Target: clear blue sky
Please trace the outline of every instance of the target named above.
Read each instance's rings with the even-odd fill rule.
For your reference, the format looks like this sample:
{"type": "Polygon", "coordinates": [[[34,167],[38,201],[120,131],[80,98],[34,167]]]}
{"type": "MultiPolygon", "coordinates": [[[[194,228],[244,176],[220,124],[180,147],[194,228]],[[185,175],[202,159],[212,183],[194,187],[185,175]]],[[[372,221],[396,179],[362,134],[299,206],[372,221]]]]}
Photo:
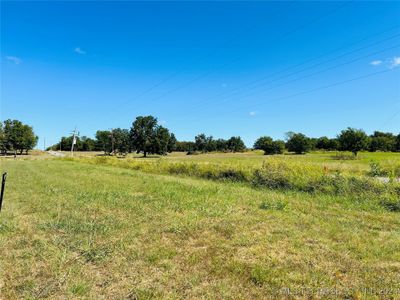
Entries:
{"type": "Polygon", "coordinates": [[[48,146],[57,142],[60,136],[67,135],[76,125],[81,135],[93,136],[96,130],[114,127],[129,128],[135,116],[151,114],[155,116],[181,140],[192,140],[196,134],[203,132],[212,136],[226,138],[239,134],[249,146],[262,134],[282,139],[287,131],[302,132],[310,136],[333,136],[347,126],[362,128],[370,133],[374,130],[400,132],[400,2],[373,2],[361,1],[347,2],[186,2],[34,2],[1,2],[1,119],[18,119],[33,126],[40,138],[39,147],[43,148],[43,138],[48,146]]]}

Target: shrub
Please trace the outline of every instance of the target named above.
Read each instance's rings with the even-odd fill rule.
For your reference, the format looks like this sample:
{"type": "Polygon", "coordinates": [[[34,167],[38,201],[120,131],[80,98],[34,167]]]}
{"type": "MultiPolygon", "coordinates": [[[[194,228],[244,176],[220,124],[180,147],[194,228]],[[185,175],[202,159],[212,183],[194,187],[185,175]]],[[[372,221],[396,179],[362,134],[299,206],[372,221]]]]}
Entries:
{"type": "Polygon", "coordinates": [[[370,165],[370,170],[368,174],[373,177],[382,176],[388,176],[388,172],[387,171],[382,169],[381,165],[377,162],[371,162],[370,165]]]}
{"type": "Polygon", "coordinates": [[[284,188],[289,189],[292,187],[289,179],[287,169],[285,164],[279,164],[275,166],[271,164],[264,163],[262,168],[254,171],[252,183],[256,186],[263,186],[274,189],[279,188],[284,188]]]}
{"type": "Polygon", "coordinates": [[[267,202],[265,201],[261,203],[260,208],[260,209],[267,210],[284,210],[286,208],[287,204],[281,201],[273,202],[267,202]]]}
{"type": "Polygon", "coordinates": [[[380,200],[380,205],[386,209],[387,210],[393,212],[400,212],[400,199],[392,197],[387,197],[380,200]]]}

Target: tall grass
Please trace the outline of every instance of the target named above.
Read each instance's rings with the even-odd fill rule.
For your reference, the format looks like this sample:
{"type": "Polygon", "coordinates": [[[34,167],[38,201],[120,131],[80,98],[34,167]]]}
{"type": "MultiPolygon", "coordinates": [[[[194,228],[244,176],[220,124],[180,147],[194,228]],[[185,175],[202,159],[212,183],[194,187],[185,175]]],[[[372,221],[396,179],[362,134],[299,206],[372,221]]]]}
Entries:
{"type": "Polygon", "coordinates": [[[371,176],[355,174],[325,167],[319,165],[289,160],[268,159],[264,161],[261,167],[249,166],[244,165],[189,162],[173,162],[163,159],[150,160],[130,159],[119,159],[112,157],[97,157],[93,158],[64,158],[64,160],[72,160],[99,165],[107,165],[136,170],[148,173],[178,175],[216,180],[223,180],[246,183],[258,188],[300,191],[310,193],[319,193],[351,197],[358,201],[376,201],[389,211],[400,211],[400,184],[397,180],[380,181],[371,176]]]}

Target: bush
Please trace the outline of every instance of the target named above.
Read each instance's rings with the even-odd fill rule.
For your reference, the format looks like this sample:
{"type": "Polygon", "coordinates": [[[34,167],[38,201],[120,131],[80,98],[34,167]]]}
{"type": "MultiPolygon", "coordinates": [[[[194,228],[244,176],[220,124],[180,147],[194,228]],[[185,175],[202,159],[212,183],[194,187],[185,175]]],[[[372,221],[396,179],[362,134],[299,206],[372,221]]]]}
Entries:
{"type": "Polygon", "coordinates": [[[386,209],[387,210],[393,212],[400,212],[400,199],[396,198],[398,199],[388,197],[380,200],[380,205],[386,209]]]}
{"type": "Polygon", "coordinates": [[[287,172],[286,165],[282,164],[278,164],[277,166],[273,166],[272,164],[264,163],[262,168],[255,170],[252,181],[253,185],[258,186],[264,186],[273,189],[280,188],[284,188],[288,189],[292,188],[287,172]]]}
{"type": "Polygon", "coordinates": [[[377,162],[371,162],[370,165],[370,170],[368,174],[369,175],[373,177],[382,176],[388,176],[388,172],[387,171],[382,169],[381,165],[377,162]]]}

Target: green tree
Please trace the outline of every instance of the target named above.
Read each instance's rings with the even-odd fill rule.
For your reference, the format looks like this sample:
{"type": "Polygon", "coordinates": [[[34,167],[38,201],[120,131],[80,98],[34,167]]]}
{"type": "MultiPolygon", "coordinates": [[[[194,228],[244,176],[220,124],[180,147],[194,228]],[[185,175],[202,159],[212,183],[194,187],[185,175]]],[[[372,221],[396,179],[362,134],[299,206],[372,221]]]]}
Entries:
{"type": "Polygon", "coordinates": [[[286,143],[286,147],[290,152],[294,152],[297,154],[301,154],[310,151],[312,145],[310,139],[303,134],[301,133],[292,133],[286,143]]]}
{"type": "Polygon", "coordinates": [[[369,143],[369,139],[365,132],[364,131],[360,129],[356,129],[348,127],[346,130],[342,130],[340,134],[338,135],[338,139],[340,146],[340,150],[346,151],[350,151],[356,156],[359,151],[368,149],[369,143]]]}
{"type": "Polygon", "coordinates": [[[9,120],[4,121],[4,131],[6,150],[13,150],[15,156],[18,150],[22,152],[21,149],[23,149],[23,144],[24,127],[23,123],[17,120],[13,120],[7,119],[9,120]]]}
{"type": "Polygon", "coordinates": [[[105,154],[110,154],[112,150],[112,144],[111,135],[110,137],[111,132],[106,130],[98,130],[95,135],[96,139],[96,148],[99,150],[104,151],[105,154]]]}
{"type": "Polygon", "coordinates": [[[228,151],[229,150],[232,152],[243,152],[246,148],[246,147],[243,141],[240,136],[232,136],[227,142],[228,151]]]}
{"type": "Polygon", "coordinates": [[[86,136],[82,136],[80,139],[80,148],[76,149],[79,151],[95,151],[96,141],[91,138],[90,138],[86,136]]]}
{"type": "Polygon", "coordinates": [[[152,116],[139,116],[133,123],[130,131],[132,148],[138,152],[136,153],[143,152],[145,158],[150,150],[151,152],[151,145],[153,141],[157,125],[157,119],[152,116]]]}
{"type": "Polygon", "coordinates": [[[172,133],[171,132],[168,144],[168,152],[172,152],[176,150],[177,144],[177,140],[174,134],[172,133]]]}
{"type": "Polygon", "coordinates": [[[28,151],[33,149],[36,145],[38,140],[38,136],[35,135],[32,127],[28,125],[23,125],[22,132],[23,130],[22,143],[22,149],[20,149],[21,153],[24,149],[26,152],[27,155],[28,153],[28,151]]]}
{"type": "Polygon", "coordinates": [[[383,132],[375,131],[373,135],[370,136],[370,141],[369,150],[373,152],[378,151],[384,151],[386,152],[391,151],[395,151],[396,147],[396,136],[391,133],[387,133],[383,132]]]}
{"type": "Polygon", "coordinates": [[[327,150],[329,149],[329,141],[330,141],[328,137],[324,136],[319,138],[318,137],[316,144],[316,149],[320,149],[327,150]]]}
{"type": "Polygon", "coordinates": [[[400,134],[398,134],[396,138],[396,146],[395,150],[398,152],[400,152],[400,134]]]}
{"type": "Polygon", "coordinates": [[[204,133],[200,134],[199,133],[196,137],[195,135],[195,150],[197,151],[206,152],[207,150],[207,144],[209,139],[207,137],[204,133]]]}
{"type": "Polygon", "coordinates": [[[157,119],[152,116],[139,116],[132,124],[130,132],[130,136],[131,142],[133,149],[138,152],[136,153],[143,152],[145,158],[148,153],[153,154],[158,154],[163,155],[168,152],[168,147],[170,142],[171,136],[168,129],[161,126],[157,124],[157,119]]]}
{"type": "Polygon", "coordinates": [[[182,152],[191,152],[195,151],[195,143],[191,141],[177,141],[176,144],[175,151],[182,152]]]}
{"type": "Polygon", "coordinates": [[[114,150],[116,153],[123,154],[128,153],[130,150],[130,134],[128,129],[125,129],[117,128],[112,130],[112,137],[114,140],[114,150]]]}
{"type": "Polygon", "coordinates": [[[279,154],[283,153],[285,146],[284,142],[279,140],[275,141],[272,138],[267,136],[264,136],[257,139],[253,147],[254,149],[263,150],[265,155],[279,154]]]}
{"type": "Polygon", "coordinates": [[[5,154],[6,150],[6,142],[4,130],[2,121],[1,123],[0,121],[0,152],[1,154],[5,154]]]}
{"type": "Polygon", "coordinates": [[[228,151],[228,141],[224,139],[220,138],[216,140],[215,139],[215,143],[216,151],[218,151],[223,152],[228,151]]]}

